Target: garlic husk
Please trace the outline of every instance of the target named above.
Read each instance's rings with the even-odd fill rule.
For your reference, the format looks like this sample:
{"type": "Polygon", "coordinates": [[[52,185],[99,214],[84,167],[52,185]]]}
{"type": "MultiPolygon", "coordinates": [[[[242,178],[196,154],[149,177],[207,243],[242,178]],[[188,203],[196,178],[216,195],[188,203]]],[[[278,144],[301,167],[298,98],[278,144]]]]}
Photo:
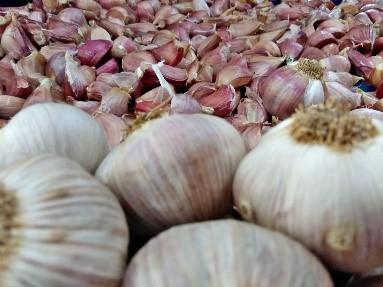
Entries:
{"type": "Polygon", "coordinates": [[[258,145],[241,163],[237,171],[234,182],[234,193],[235,205],[246,220],[255,222],[263,226],[280,231],[301,242],[312,250],[331,268],[347,272],[364,272],[382,264],[383,257],[379,250],[383,248],[381,205],[383,198],[380,185],[380,172],[373,163],[383,161],[383,122],[354,116],[336,106],[326,105],[313,106],[297,113],[290,118],[280,123],[265,134],[258,145]],[[363,175],[359,174],[363,168],[363,175]]]}
{"type": "Polygon", "coordinates": [[[0,192],[1,203],[0,216],[2,220],[1,231],[1,258],[2,274],[0,282],[1,286],[24,287],[26,283],[42,287],[91,287],[120,286],[126,260],[129,233],[124,214],[117,200],[110,191],[76,163],[70,160],[52,155],[40,155],[17,163],[1,170],[0,175],[0,180],[2,188],[0,192]]]}
{"type": "Polygon", "coordinates": [[[4,167],[20,160],[43,153],[50,153],[59,155],[73,160],[79,163],[87,170],[91,172],[95,171],[99,164],[109,152],[109,148],[103,131],[96,121],[87,114],[79,109],[66,104],[50,103],[39,103],[31,106],[21,111],[14,116],[7,126],[0,130],[0,167],[4,167]]]}
{"type": "Polygon", "coordinates": [[[174,225],[222,217],[230,212],[231,204],[231,190],[232,178],[239,162],[245,153],[245,147],[240,135],[230,124],[219,118],[202,114],[184,115],[175,114],[151,121],[129,135],[124,142],[115,148],[103,161],[97,171],[97,177],[110,188],[120,199],[135,232],[142,234],[154,234],[174,225]]]}
{"type": "Polygon", "coordinates": [[[250,224],[229,219],[177,226],[164,232],[147,243],[136,255],[129,266],[124,279],[123,287],[143,287],[156,286],[160,287],[199,286],[255,286],[259,287],[282,286],[290,286],[333,287],[332,282],[326,270],[318,260],[298,243],[281,234],[250,224]],[[275,276],[275,270],[278,270],[278,277],[275,276]],[[148,270],[155,270],[155,272],[148,272],[148,270]]]}

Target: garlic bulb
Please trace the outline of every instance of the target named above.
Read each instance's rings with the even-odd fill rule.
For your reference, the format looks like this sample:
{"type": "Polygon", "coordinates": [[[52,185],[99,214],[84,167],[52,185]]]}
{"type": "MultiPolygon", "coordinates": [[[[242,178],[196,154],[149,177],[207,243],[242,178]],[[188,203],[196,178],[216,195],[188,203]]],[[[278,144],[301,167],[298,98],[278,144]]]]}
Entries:
{"type": "Polygon", "coordinates": [[[304,286],[317,287],[329,287],[333,285],[325,269],[317,259],[298,243],[281,234],[250,224],[229,219],[190,224],[174,227],[151,240],[141,249],[133,259],[125,275],[123,287],[193,287],[198,286],[221,287],[234,287],[254,286],[261,287],[280,286],[299,287],[304,286]]]}
{"type": "Polygon", "coordinates": [[[177,114],[150,121],[134,132],[121,144],[113,149],[101,164],[95,175],[112,190],[120,199],[134,231],[143,234],[154,234],[174,225],[179,224],[222,217],[230,212],[232,204],[232,181],[236,168],[245,154],[245,147],[240,135],[231,125],[224,120],[213,116],[199,114],[187,115],[181,115],[177,114]]]}
{"type": "Polygon", "coordinates": [[[299,111],[290,118],[280,123],[265,134],[258,145],[241,163],[235,176],[234,185],[234,194],[235,204],[245,219],[285,233],[303,243],[321,257],[330,267],[347,272],[363,272],[383,264],[383,196],[379,164],[383,161],[383,122],[369,118],[350,114],[339,106],[333,100],[325,105],[315,106],[299,111]]]}
{"type": "Polygon", "coordinates": [[[122,209],[113,194],[76,163],[71,160],[50,155],[39,155],[28,160],[22,161],[0,171],[0,254],[0,285],[12,287],[69,287],[118,287],[122,278],[125,264],[128,242],[128,229],[122,209]]]}
{"type": "Polygon", "coordinates": [[[361,95],[352,91],[340,83],[336,82],[331,82],[327,80],[327,73],[331,72],[333,76],[338,74],[338,72],[328,71],[316,60],[302,58],[297,61],[293,62],[274,71],[265,78],[261,85],[260,91],[263,102],[266,109],[271,115],[276,116],[281,119],[285,119],[291,115],[299,105],[310,106],[310,105],[323,103],[325,99],[331,96],[336,97],[338,101],[349,104],[351,104],[354,109],[361,104],[361,95]]]}
{"type": "Polygon", "coordinates": [[[109,147],[107,143],[105,134],[97,122],[90,116],[79,109],[66,104],[50,103],[43,103],[33,105],[17,113],[7,125],[0,132],[0,168],[1,168],[20,160],[43,153],[53,153],[76,161],[82,165],[88,171],[93,172],[109,151],[109,147]]]}

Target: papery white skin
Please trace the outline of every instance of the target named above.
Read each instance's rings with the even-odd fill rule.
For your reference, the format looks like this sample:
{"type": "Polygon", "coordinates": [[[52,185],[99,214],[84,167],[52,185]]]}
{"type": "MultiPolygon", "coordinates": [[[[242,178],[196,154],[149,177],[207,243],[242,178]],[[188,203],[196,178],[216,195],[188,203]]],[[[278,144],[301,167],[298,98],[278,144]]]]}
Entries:
{"type": "MultiPolygon", "coordinates": [[[[16,213],[11,231],[11,238],[15,244],[8,257],[1,256],[0,285],[12,287],[69,287],[119,287],[125,266],[129,234],[124,214],[115,196],[103,185],[76,163],[70,160],[52,155],[40,155],[27,161],[23,161],[4,169],[0,173],[1,191],[16,197],[17,202],[16,213]]],[[[4,231],[2,226],[0,230],[4,231]]]]}
{"type": "Polygon", "coordinates": [[[17,161],[33,156],[44,153],[53,153],[73,160],[79,163],[87,170],[91,172],[95,171],[99,164],[109,152],[109,147],[103,130],[91,116],[77,108],[66,104],[50,103],[40,103],[31,106],[17,113],[7,125],[0,132],[0,168],[4,167],[17,161]]]}
{"type": "Polygon", "coordinates": [[[217,220],[174,227],[153,239],[139,251],[130,264],[124,279],[123,287],[184,287],[207,286],[212,287],[255,286],[260,287],[281,286],[298,287],[302,286],[319,287],[332,287],[333,285],[327,272],[318,260],[298,243],[279,233],[262,228],[255,225],[233,220],[217,220]]]}
{"type": "Polygon", "coordinates": [[[379,131],[378,136],[364,142],[350,153],[338,152],[321,145],[297,143],[289,134],[289,127],[294,119],[290,118],[277,125],[264,135],[258,145],[241,163],[237,171],[234,182],[234,194],[235,204],[246,220],[255,222],[263,226],[283,232],[303,243],[320,256],[329,267],[348,272],[364,272],[383,264],[383,200],[381,177],[381,170],[373,163],[380,163],[383,159],[383,123],[379,121],[372,121],[379,131]],[[326,243],[332,235],[338,232],[339,241],[344,243],[344,248],[337,249],[326,243]]]}
{"type": "Polygon", "coordinates": [[[96,176],[112,190],[120,199],[134,230],[144,234],[154,234],[174,225],[190,222],[206,220],[223,216],[230,212],[232,201],[232,181],[236,168],[245,154],[245,146],[240,134],[226,121],[217,117],[199,114],[187,115],[176,114],[151,121],[129,135],[124,142],[111,151],[97,170],[96,176]]]}

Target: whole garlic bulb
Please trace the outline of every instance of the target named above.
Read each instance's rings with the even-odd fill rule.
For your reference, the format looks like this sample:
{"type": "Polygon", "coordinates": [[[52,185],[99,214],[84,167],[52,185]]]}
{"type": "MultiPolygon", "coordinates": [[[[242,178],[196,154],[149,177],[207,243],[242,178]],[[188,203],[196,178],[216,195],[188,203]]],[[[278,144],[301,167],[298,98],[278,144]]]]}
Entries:
{"type": "Polygon", "coordinates": [[[142,234],[154,234],[174,225],[179,224],[222,217],[230,212],[232,204],[232,182],[235,171],[240,161],[245,154],[244,143],[239,133],[228,123],[224,120],[213,116],[199,114],[187,115],[181,115],[177,114],[150,121],[134,132],[121,144],[113,149],[100,165],[95,175],[112,190],[119,198],[128,215],[128,219],[133,230],[142,234]]]}
{"type": "Polygon", "coordinates": [[[19,287],[33,286],[44,287],[120,287],[125,265],[128,243],[128,229],[123,211],[114,195],[103,185],[76,163],[70,160],[52,155],[39,155],[28,160],[19,162],[0,171],[0,273],[0,286],[19,287]]]}
{"type": "Polygon", "coordinates": [[[82,165],[87,171],[94,172],[100,163],[110,150],[104,132],[95,119],[79,109],[66,104],[50,103],[43,103],[33,105],[17,113],[8,124],[4,128],[0,130],[0,169],[15,162],[21,160],[43,153],[53,153],[76,161],[82,165]]]}
{"type": "Polygon", "coordinates": [[[327,271],[315,257],[298,243],[281,234],[247,223],[228,219],[207,222],[190,224],[174,227],[162,233],[147,243],[136,255],[131,262],[125,275],[123,287],[193,287],[198,286],[221,287],[242,287],[247,286],[268,287],[272,286],[277,287],[287,286],[292,287],[308,286],[313,287],[329,287],[333,286],[327,271]]]}
{"type": "MultiPolygon", "coordinates": [[[[340,102],[349,104],[354,108],[361,104],[361,94],[352,92],[348,87],[337,81],[328,81],[327,70],[316,60],[302,58],[297,61],[293,62],[274,71],[261,83],[260,93],[266,110],[272,115],[282,119],[289,117],[300,105],[308,106],[322,103],[331,96],[336,98],[340,102]]],[[[346,72],[331,72],[333,79],[338,74],[347,74],[346,72]]],[[[342,75],[338,76],[342,79],[342,75]]]]}
{"type": "Polygon", "coordinates": [[[235,204],[245,219],[287,234],[303,243],[317,254],[331,267],[346,272],[365,272],[383,263],[383,195],[380,164],[383,160],[383,122],[350,114],[332,102],[312,107],[299,111],[290,118],[280,123],[263,136],[259,144],[241,163],[235,176],[234,185],[234,196],[235,204]]]}

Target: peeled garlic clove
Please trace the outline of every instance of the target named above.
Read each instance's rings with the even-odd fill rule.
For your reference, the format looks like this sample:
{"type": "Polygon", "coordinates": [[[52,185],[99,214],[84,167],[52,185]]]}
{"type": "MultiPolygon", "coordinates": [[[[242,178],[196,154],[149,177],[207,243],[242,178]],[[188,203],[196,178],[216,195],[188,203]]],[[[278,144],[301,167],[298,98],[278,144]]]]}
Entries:
{"type": "Polygon", "coordinates": [[[223,117],[229,116],[235,109],[239,103],[240,97],[235,91],[233,87],[225,85],[219,88],[214,92],[198,98],[199,103],[204,106],[209,107],[214,109],[214,115],[218,116],[223,117]]]}
{"type": "Polygon", "coordinates": [[[380,207],[375,204],[380,202],[380,172],[370,163],[383,157],[380,147],[383,143],[383,122],[350,115],[343,105],[335,105],[330,103],[325,106],[314,106],[299,112],[276,126],[263,136],[261,142],[242,162],[235,177],[234,186],[235,203],[243,217],[250,221],[254,221],[261,225],[284,232],[303,243],[321,257],[329,267],[348,272],[364,272],[380,265],[383,259],[379,251],[383,245],[380,227],[380,207]],[[366,167],[363,181],[353,175],[358,173],[360,166],[366,167]],[[372,204],[377,208],[371,209],[372,204]],[[331,177],[328,170],[332,170],[331,177]],[[322,202],[321,207],[316,204],[322,202]],[[362,195],[359,190],[364,190],[362,195]],[[305,191],[310,190],[309,194],[305,191]]]}
{"type": "Polygon", "coordinates": [[[122,140],[125,133],[126,125],[125,121],[119,117],[115,116],[114,114],[108,113],[98,112],[94,112],[93,116],[97,122],[101,125],[105,133],[108,143],[111,148],[113,148],[121,143],[122,140]]]}
{"type": "Polygon", "coordinates": [[[159,287],[198,286],[214,286],[218,281],[223,286],[283,286],[288,282],[289,286],[333,287],[332,283],[329,275],[318,259],[304,248],[300,244],[285,236],[251,224],[227,219],[178,226],[166,231],[153,239],[142,248],[133,259],[125,275],[123,287],[147,287],[155,285],[159,287]],[[280,271],[279,276],[275,277],[275,269],[280,271]],[[146,272],[149,270],[156,270],[156,272],[146,272]],[[169,274],[168,270],[175,270],[169,274]]]}
{"type": "Polygon", "coordinates": [[[129,235],[125,217],[118,201],[108,189],[76,163],[70,160],[52,155],[40,155],[2,169],[0,173],[0,179],[2,183],[0,217],[2,218],[1,247],[2,252],[1,263],[4,267],[2,283],[6,286],[22,287],[25,282],[34,282],[41,287],[63,287],[70,286],[95,287],[118,286],[122,278],[126,260],[129,235]]]}
{"type": "Polygon", "coordinates": [[[49,103],[43,103],[34,105],[22,110],[14,116],[7,126],[2,129],[0,133],[0,149],[7,152],[0,152],[0,167],[4,167],[17,161],[36,155],[44,153],[53,153],[73,160],[78,162],[86,169],[91,172],[95,170],[102,159],[105,157],[109,150],[103,131],[93,119],[83,111],[65,104],[49,103]]]}
{"type": "Polygon", "coordinates": [[[111,59],[98,68],[97,67],[96,74],[97,75],[104,73],[113,73],[111,74],[118,73],[119,71],[119,66],[117,61],[113,58],[111,59]]]}
{"type": "Polygon", "coordinates": [[[117,116],[121,116],[126,113],[127,113],[128,109],[129,100],[131,99],[130,93],[131,91],[120,88],[115,87],[110,90],[109,90],[107,94],[103,95],[102,96],[101,103],[99,109],[102,112],[110,113],[115,115],[117,116]]]}
{"type": "Polygon", "coordinates": [[[12,117],[21,110],[26,100],[18,97],[5,95],[0,95],[0,117],[3,118],[8,119],[12,117]]]}
{"type": "Polygon", "coordinates": [[[349,72],[351,68],[351,64],[349,60],[347,58],[340,55],[334,55],[320,60],[319,62],[325,69],[329,71],[340,72],[349,72]]]}
{"type": "Polygon", "coordinates": [[[97,170],[97,178],[107,185],[120,199],[135,232],[143,234],[154,234],[174,225],[222,217],[230,212],[231,206],[231,189],[232,177],[239,162],[245,153],[243,141],[237,131],[227,122],[216,117],[198,114],[190,115],[183,115],[177,114],[149,121],[144,126],[133,131],[124,142],[111,151],[97,170]],[[210,161],[205,161],[208,156],[210,161]]]}
{"type": "Polygon", "coordinates": [[[109,51],[112,47],[112,42],[107,40],[87,40],[85,43],[79,46],[76,56],[80,61],[82,65],[92,66],[96,66],[109,51]]]}

